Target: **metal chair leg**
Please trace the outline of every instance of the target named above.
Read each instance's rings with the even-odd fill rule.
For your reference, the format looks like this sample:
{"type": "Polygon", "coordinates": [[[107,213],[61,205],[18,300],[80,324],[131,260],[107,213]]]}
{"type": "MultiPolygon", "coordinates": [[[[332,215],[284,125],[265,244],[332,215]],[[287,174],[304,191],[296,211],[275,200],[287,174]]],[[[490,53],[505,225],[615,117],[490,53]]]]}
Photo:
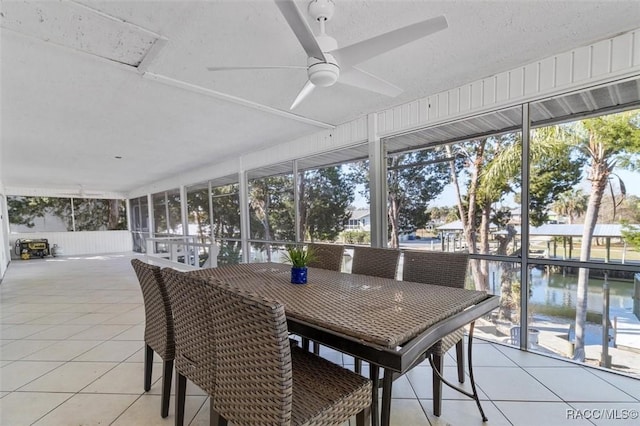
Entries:
{"type": "Polygon", "coordinates": [[[464,340],[462,339],[456,343],[457,366],[458,370],[458,379],[459,383],[464,383],[465,379],[465,374],[464,367],[465,363],[464,348],[464,340]]]}
{"type": "Polygon", "coordinates": [[[145,349],[144,372],[144,390],[149,392],[151,385],[152,370],[153,364],[153,360],[154,352],[148,344],[145,344],[145,349]]]}
{"type": "Polygon", "coordinates": [[[442,381],[440,380],[440,376],[443,370],[443,357],[440,355],[432,354],[433,361],[432,368],[438,371],[433,371],[432,375],[433,379],[432,381],[433,395],[433,407],[434,415],[439,417],[441,415],[442,397],[442,381]]]}
{"type": "Polygon", "coordinates": [[[163,373],[162,390],[161,417],[165,419],[168,415],[170,398],[172,376],[173,374],[173,367],[174,361],[170,360],[168,361],[163,361],[163,373]]]}
{"type": "Polygon", "coordinates": [[[185,407],[186,385],[186,377],[176,371],[175,388],[176,393],[175,398],[175,426],[183,426],[184,422],[185,407]]]}

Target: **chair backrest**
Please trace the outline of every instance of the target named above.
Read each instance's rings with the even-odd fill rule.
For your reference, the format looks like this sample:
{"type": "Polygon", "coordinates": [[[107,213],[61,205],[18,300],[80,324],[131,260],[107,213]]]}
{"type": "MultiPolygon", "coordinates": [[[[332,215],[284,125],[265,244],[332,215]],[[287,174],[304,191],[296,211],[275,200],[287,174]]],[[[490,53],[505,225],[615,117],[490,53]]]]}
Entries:
{"type": "Polygon", "coordinates": [[[215,356],[212,340],[215,327],[208,313],[208,303],[203,287],[207,285],[206,280],[169,268],[163,268],[162,273],[166,283],[174,319],[176,349],[175,366],[176,370],[199,387],[210,394],[214,392],[216,383],[215,356]]]}
{"type": "Polygon", "coordinates": [[[166,361],[173,360],[175,355],[174,325],[170,302],[165,284],[160,267],[146,263],[134,258],[131,263],[139,281],[143,296],[145,311],[145,342],[166,361]]]}
{"type": "Polygon", "coordinates": [[[314,260],[307,265],[310,267],[318,268],[335,271],[341,271],[344,252],[344,245],[332,244],[309,243],[307,249],[312,251],[314,260]]]}
{"type": "Polygon", "coordinates": [[[224,284],[212,284],[207,287],[209,311],[215,327],[213,335],[213,344],[216,354],[216,386],[213,398],[213,409],[227,420],[235,424],[271,424],[285,425],[291,423],[293,393],[292,364],[284,306],[278,303],[236,290],[224,284]]]}
{"type": "Polygon", "coordinates": [[[400,253],[399,250],[392,249],[355,246],[354,251],[352,265],[352,273],[386,278],[395,279],[396,277],[398,261],[400,253]]]}
{"type": "Polygon", "coordinates": [[[403,259],[403,280],[428,284],[460,288],[464,288],[467,272],[469,255],[467,253],[429,252],[425,251],[405,251],[403,259]]]}

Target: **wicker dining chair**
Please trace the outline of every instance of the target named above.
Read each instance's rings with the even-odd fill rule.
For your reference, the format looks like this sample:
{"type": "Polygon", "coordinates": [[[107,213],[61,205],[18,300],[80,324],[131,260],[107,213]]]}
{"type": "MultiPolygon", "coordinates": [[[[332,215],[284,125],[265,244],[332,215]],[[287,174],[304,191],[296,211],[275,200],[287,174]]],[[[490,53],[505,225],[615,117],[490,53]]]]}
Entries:
{"type": "Polygon", "coordinates": [[[211,395],[215,389],[215,371],[214,354],[212,341],[213,325],[208,319],[208,306],[207,301],[203,294],[202,288],[206,283],[203,278],[188,274],[169,268],[163,268],[162,274],[166,284],[174,319],[175,339],[176,396],[175,403],[175,425],[180,426],[184,425],[186,385],[187,379],[211,395]]]}
{"type": "Polygon", "coordinates": [[[351,273],[386,278],[392,279],[396,278],[397,269],[400,252],[399,250],[384,248],[375,248],[371,247],[355,246],[354,249],[351,273]]]}
{"type": "MultiPolygon", "coordinates": [[[[469,254],[465,253],[432,252],[420,251],[405,251],[403,261],[403,281],[408,281],[449,287],[464,288],[468,267],[469,254]]],[[[429,349],[425,356],[432,356],[433,366],[443,375],[444,357],[447,351],[456,345],[458,382],[463,383],[465,379],[464,364],[464,328],[460,328],[446,336],[440,341],[429,349]]],[[[437,374],[433,373],[434,414],[439,417],[441,409],[441,401],[442,383],[437,374]]]]}
{"type": "MultiPolygon", "coordinates": [[[[307,265],[310,267],[341,272],[344,253],[344,246],[337,244],[315,243],[309,243],[307,247],[313,254],[313,260],[307,265]]],[[[309,339],[302,337],[302,346],[305,350],[309,350],[309,339]]],[[[317,356],[319,353],[319,345],[317,342],[313,342],[313,351],[317,356]]]]}
{"type": "Polygon", "coordinates": [[[163,359],[163,370],[161,408],[161,414],[163,418],[168,416],[170,394],[175,354],[174,324],[167,291],[160,267],[148,264],[138,259],[133,258],[131,263],[139,281],[143,296],[145,313],[145,329],[144,333],[145,347],[144,370],[144,391],[150,391],[154,351],[163,359]]]}
{"type": "Polygon", "coordinates": [[[341,272],[344,252],[344,246],[336,244],[309,243],[307,247],[313,254],[313,260],[307,265],[311,267],[341,272]]]}
{"type": "Polygon", "coordinates": [[[285,307],[277,302],[235,289],[225,284],[210,282],[210,285],[200,286],[206,291],[210,317],[206,321],[213,323],[213,342],[216,364],[216,387],[212,399],[212,412],[235,424],[296,425],[341,425],[354,415],[359,426],[370,423],[372,397],[370,381],[322,358],[289,344],[285,307]]]}
{"type": "MultiPolygon", "coordinates": [[[[355,246],[354,248],[351,273],[356,274],[386,278],[392,279],[396,279],[397,269],[400,251],[395,249],[355,246]]],[[[362,359],[354,358],[354,369],[359,374],[362,370],[362,359]]]]}

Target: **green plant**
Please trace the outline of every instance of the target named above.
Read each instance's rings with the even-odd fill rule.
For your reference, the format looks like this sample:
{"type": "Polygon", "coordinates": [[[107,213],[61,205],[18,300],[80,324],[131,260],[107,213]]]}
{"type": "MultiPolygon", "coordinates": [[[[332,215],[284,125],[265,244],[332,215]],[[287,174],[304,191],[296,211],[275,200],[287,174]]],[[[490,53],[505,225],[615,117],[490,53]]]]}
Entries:
{"type": "Polygon", "coordinates": [[[290,264],[294,267],[306,267],[310,262],[314,260],[314,254],[312,250],[308,248],[305,251],[304,247],[294,246],[288,246],[284,255],[285,261],[290,264]]]}

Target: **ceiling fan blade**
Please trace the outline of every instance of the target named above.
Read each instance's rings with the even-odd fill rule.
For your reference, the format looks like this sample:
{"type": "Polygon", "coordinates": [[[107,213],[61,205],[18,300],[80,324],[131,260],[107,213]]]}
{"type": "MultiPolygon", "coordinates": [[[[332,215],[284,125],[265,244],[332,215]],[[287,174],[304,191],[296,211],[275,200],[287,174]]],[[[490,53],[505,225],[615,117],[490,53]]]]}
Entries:
{"type": "Polygon", "coordinates": [[[270,69],[299,69],[306,70],[308,67],[300,66],[230,66],[226,67],[207,67],[207,70],[212,71],[217,71],[238,70],[247,70],[270,69]]]}
{"type": "Polygon", "coordinates": [[[402,89],[382,79],[353,66],[351,69],[340,74],[339,81],[341,83],[382,94],[391,97],[395,97],[402,93],[402,89]]]}
{"type": "Polygon", "coordinates": [[[349,68],[362,62],[396,48],[429,35],[447,28],[448,24],[444,15],[417,23],[385,33],[369,39],[347,46],[340,48],[330,52],[336,58],[340,64],[341,68],[349,68]]]}
{"type": "Polygon", "coordinates": [[[293,0],[274,0],[277,6],[298,39],[300,43],[309,57],[313,57],[326,62],[327,60],[315,37],[312,30],[298,8],[293,0]]]}
{"type": "Polygon", "coordinates": [[[308,80],[303,87],[292,104],[290,108],[290,110],[292,110],[298,106],[314,89],[316,87],[312,82],[308,80]]]}

